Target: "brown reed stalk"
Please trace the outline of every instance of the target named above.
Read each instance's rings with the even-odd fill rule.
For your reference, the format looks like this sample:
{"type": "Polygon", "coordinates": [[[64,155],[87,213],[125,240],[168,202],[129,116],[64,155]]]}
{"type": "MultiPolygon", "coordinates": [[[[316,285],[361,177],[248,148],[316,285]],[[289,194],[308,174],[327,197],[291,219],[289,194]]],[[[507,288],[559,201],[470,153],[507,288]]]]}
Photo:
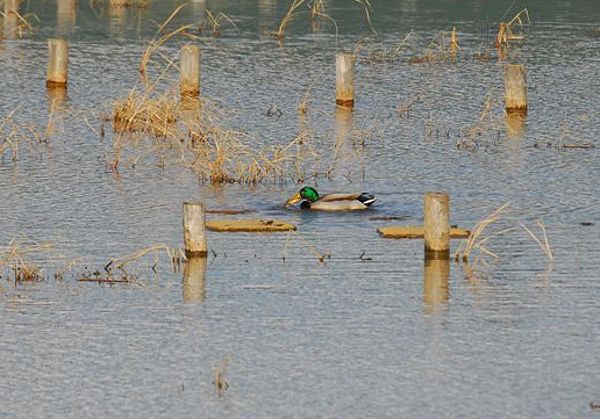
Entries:
{"type": "Polygon", "coordinates": [[[530,26],[531,22],[527,7],[517,13],[509,22],[500,22],[498,32],[496,36],[495,47],[499,49],[507,49],[511,41],[524,39],[524,34],[523,32],[526,27],[530,26]]]}
{"type": "Polygon", "coordinates": [[[519,222],[519,224],[532,238],[540,247],[550,261],[554,261],[553,253],[547,235],[545,226],[542,220],[536,220],[536,223],[540,231],[540,237],[537,236],[531,229],[527,227],[522,223],[519,222]]]}
{"type": "MultiPolygon", "coordinates": [[[[485,243],[490,240],[491,236],[487,237],[482,237],[483,234],[488,227],[498,221],[512,211],[508,202],[497,209],[481,221],[476,224],[466,242],[459,247],[455,256],[456,260],[462,259],[463,261],[467,261],[471,253],[476,249],[480,250],[497,258],[497,255],[485,247],[485,243]]],[[[494,236],[501,235],[513,230],[512,228],[495,233],[494,236]]]]}

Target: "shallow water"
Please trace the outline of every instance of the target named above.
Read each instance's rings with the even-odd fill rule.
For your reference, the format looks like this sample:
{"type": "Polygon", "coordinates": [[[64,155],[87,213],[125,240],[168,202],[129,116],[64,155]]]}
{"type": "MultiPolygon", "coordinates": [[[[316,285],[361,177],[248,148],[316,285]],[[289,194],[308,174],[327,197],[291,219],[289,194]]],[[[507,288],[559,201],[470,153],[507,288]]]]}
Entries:
{"type": "MultiPolygon", "coordinates": [[[[0,73],[3,81],[0,117],[20,105],[15,118],[45,130],[50,100],[44,88],[47,36],[64,33],[70,37],[70,77],[67,98],[55,116],[56,128],[47,145],[22,150],[16,163],[6,157],[0,167],[0,245],[16,237],[53,243],[54,253],[38,256],[49,275],[66,261],[78,257],[76,272],[60,280],[16,284],[4,277],[0,297],[0,361],[5,367],[0,386],[0,416],[13,417],[493,417],[594,417],[588,403],[600,400],[598,306],[599,233],[598,148],[565,151],[557,148],[566,129],[574,136],[562,141],[598,144],[600,59],[599,10],[593,1],[527,3],[535,24],[526,42],[516,47],[510,58],[527,65],[530,109],[523,131],[511,134],[502,123],[475,152],[454,146],[479,117],[486,95],[493,86],[502,102],[502,63],[470,59],[481,43],[489,43],[510,2],[374,1],[373,23],[381,39],[374,45],[395,48],[412,28],[415,49],[393,63],[372,64],[359,60],[356,70],[357,105],[351,116],[334,108],[334,51],[352,49],[365,29],[363,16],[354,2],[328,1],[328,10],[339,26],[337,40],[328,26],[313,34],[304,16],[296,19],[282,47],[262,30],[274,28],[286,4],[260,1],[211,1],[191,3],[177,22],[199,21],[206,7],[235,18],[240,31],[225,26],[219,39],[202,33],[202,93],[227,110],[227,122],[252,134],[256,144],[288,144],[299,130],[298,104],[312,85],[307,121],[328,144],[351,126],[367,130],[373,124],[382,127],[339,166],[332,180],[318,180],[319,190],[369,190],[380,199],[368,213],[333,215],[283,210],[280,205],[299,188],[294,182],[217,186],[199,182],[195,175],[175,164],[160,169],[152,159],[142,160],[136,168],[123,167],[119,176],[106,171],[106,153],[111,151],[112,133],[102,140],[85,122],[83,114],[97,131],[113,100],[124,97],[134,84],[144,43],[177,3],[167,1],[143,11],[96,12],[82,1],[73,27],[71,18],[57,17],[54,2],[24,2],[23,9],[41,17],[38,31],[20,40],[0,40],[0,73]],[[546,225],[555,259],[552,264],[524,230],[497,237],[489,247],[502,257],[474,277],[463,263],[424,267],[422,242],[381,240],[375,228],[394,222],[372,218],[396,216],[409,224],[421,224],[423,192],[441,189],[451,194],[452,223],[469,227],[508,201],[515,209],[514,218],[532,227],[538,218],[546,225]],[[99,270],[110,260],[156,243],[181,247],[181,205],[199,199],[213,208],[249,208],[258,216],[282,218],[298,225],[299,234],[210,234],[205,282],[183,280],[183,272],[172,273],[167,258],[161,254],[155,275],[152,256],[134,268],[140,279],[132,284],[101,285],[76,281],[83,266],[99,270]],[[462,44],[458,64],[412,65],[406,59],[421,52],[435,34],[456,24],[462,44]],[[215,396],[213,369],[226,359],[229,388],[222,399],[215,396]],[[398,105],[420,93],[407,118],[398,114],[398,105]],[[283,111],[280,119],[264,115],[271,106],[283,111]],[[316,256],[330,254],[322,264],[316,256]]],[[[176,53],[179,41],[165,49],[176,53]]]]}

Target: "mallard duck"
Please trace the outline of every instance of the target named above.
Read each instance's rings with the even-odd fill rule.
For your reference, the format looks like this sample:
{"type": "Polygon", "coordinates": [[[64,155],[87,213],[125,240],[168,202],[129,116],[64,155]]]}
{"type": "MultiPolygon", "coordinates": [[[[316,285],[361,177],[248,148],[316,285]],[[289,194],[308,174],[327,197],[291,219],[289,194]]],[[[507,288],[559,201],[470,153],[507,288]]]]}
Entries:
{"type": "Polygon", "coordinates": [[[376,199],[371,193],[361,193],[349,194],[337,193],[320,196],[314,187],[305,186],[295,195],[286,201],[284,207],[302,201],[300,207],[304,209],[327,211],[336,211],[363,210],[368,208],[376,199]]]}

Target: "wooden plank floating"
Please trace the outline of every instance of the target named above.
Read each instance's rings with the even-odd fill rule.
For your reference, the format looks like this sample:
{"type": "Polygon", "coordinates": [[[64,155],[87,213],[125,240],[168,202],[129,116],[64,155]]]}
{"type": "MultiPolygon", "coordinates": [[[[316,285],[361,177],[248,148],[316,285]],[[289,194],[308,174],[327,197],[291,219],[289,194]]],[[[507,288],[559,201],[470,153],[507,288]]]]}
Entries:
{"type": "MultiPolygon", "coordinates": [[[[378,228],[378,232],[385,238],[406,239],[424,239],[424,226],[387,226],[385,227],[378,228]]],[[[458,228],[451,228],[449,235],[451,239],[465,239],[469,237],[471,233],[469,230],[458,228]]]]}
{"type": "Polygon", "coordinates": [[[250,213],[255,212],[254,210],[250,209],[238,209],[216,208],[212,208],[210,209],[206,209],[206,213],[209,214],[233,215],[237,215],[250,213]]]}
{"type": "Polygon", "coordinates": [[[274,232],[295,231],[297,226],[278,220],[252,219],[245,219],[243,220],[215,220],[207,221],[206,228],[211,231],[222,232],[274,232]]]}

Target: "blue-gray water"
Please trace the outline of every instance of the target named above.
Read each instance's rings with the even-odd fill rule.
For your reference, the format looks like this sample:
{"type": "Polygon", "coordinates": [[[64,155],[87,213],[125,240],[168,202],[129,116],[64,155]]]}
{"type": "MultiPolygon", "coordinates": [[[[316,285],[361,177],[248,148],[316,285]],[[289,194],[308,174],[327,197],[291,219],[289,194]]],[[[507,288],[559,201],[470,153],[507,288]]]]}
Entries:
{"type": "MultiPolygon", "coordinates": [[[[598,149],[560,149],[560,144],[589,143],[599,146],[600,11],[594,1],[516,3],[505,16],[511,2],[373,1],[372,21],[379,37],[367,47],[394,49],[412,29],[409,47],[397,61],[371,65],[360,53],[356,71],[356,105],[352,116],[336,114],[334,52],[352,49],[367,32],[361,8],[351,1],[326,1],[327,11],[338,23],[338,38],[324,21],[321,32],[312,33],[306,16],[299,16],[289,28],[283,47],[263,32],[275,29],[288,4],[282,1],[205,1],[186,6],[176,23],[200,22],[205,9],[228,13],[240,30],[223,23],[221,38],[202,32],[202,95],[219,103],[233,127],[248,132],[256,144],[288,144],[299,131],[298,104],[311,87],[307,123],[327,145],[348,123],[371,134],[340,163],[332,179],[318,181],[320,191],[370,190],[380,199],[369,212],[337,215],[282,210],[280,205],[300,187],[293,183],[209,185],[175,162],[160,169],[152,157],[141,159],[135,169],[123,163],[118,176],[105,169],[113,138],[109,122],[104,140],[87,125],[99,131],[102,115],[110,115],[113,101],[125,97],[138,79],[137,67],[146,42],[178,3],[169,1],[121,14],[80,2],[75,21],[57,18],[55,2],[27,1],[21,9],[40,18],[32,35],[0,41],[1,117],[20,105],[14,118],[45,132],[50,100],[45,90],[46,38],[58,34],[71,39],[68,97],[53,117],[55,126],[48,144],[22,147],[15,163],[6,154],[0,168],[0,246],[15,238],[54,244],[52,253],[36,255],[49,275],[76,257],[73,274],[37,283],[14,284],[11,277],[2,278],[0,341],[0,417],[45,417],[595,417],[588,403],[600,401],[598,245],[600,214],[598,149]],[[522,228],[492,239],[488,247],[502,258],[472,275],[464,264],[451,263],[447,289],[443,286],[444,266],[430,271],[424,267],[422,241],[391,241],[380,238],[375,228],[392,223],[421,224],[423,193],[443,189],[451,195],[452,223],[469,228],[505,202],[515,208],[512,218],[532,227],[543,218],[555,258],[553,264],[522,228]],[[102,285],[77,281],[83,268],[100,269],[110,260],[158,243],[181,248],[181,202],[201,199],[213,208],[246,208],[256,211],[251,216],[280,218],[298,224],[298,234],[210,234],[205,283],[188,283],[170,269],[168,258],[161,252],[156,275],[152,255],[133,267],[139,279],[133,284],[102,285]],[[527,65],[530,109],[523,132],[508,133],[502,113],[502,67],[491,48],[491,61],[472,60],[473,53],[492,44],[497,22],[528,6],[533,23],[525,42],[515,44],[509,59],[527,65]],[[458,29],[461,49],[456,64],[408,64],[408,57],[422,53],[433,36],[454,26],[458,29]],[[455,145],[478,117],[489,92],[499,98],[492,112],[500,124],[485,135],[477,151],[462,150],[455,145]],[[215,367],[225,361],[229,389],[218,399],[213,384],[215,367]],[[418,95],[407,118],[397,107],[418,95]],[[271,106],[283,111],[280,119],[264,115],[271,106]],[[321,264],[316,254],[332,256],[321,264]],[[402,217],[384,222],[375,217],[402,217]]],[[[182,40],[169,43],[164,50],[175,54],[182,40]]]]}

